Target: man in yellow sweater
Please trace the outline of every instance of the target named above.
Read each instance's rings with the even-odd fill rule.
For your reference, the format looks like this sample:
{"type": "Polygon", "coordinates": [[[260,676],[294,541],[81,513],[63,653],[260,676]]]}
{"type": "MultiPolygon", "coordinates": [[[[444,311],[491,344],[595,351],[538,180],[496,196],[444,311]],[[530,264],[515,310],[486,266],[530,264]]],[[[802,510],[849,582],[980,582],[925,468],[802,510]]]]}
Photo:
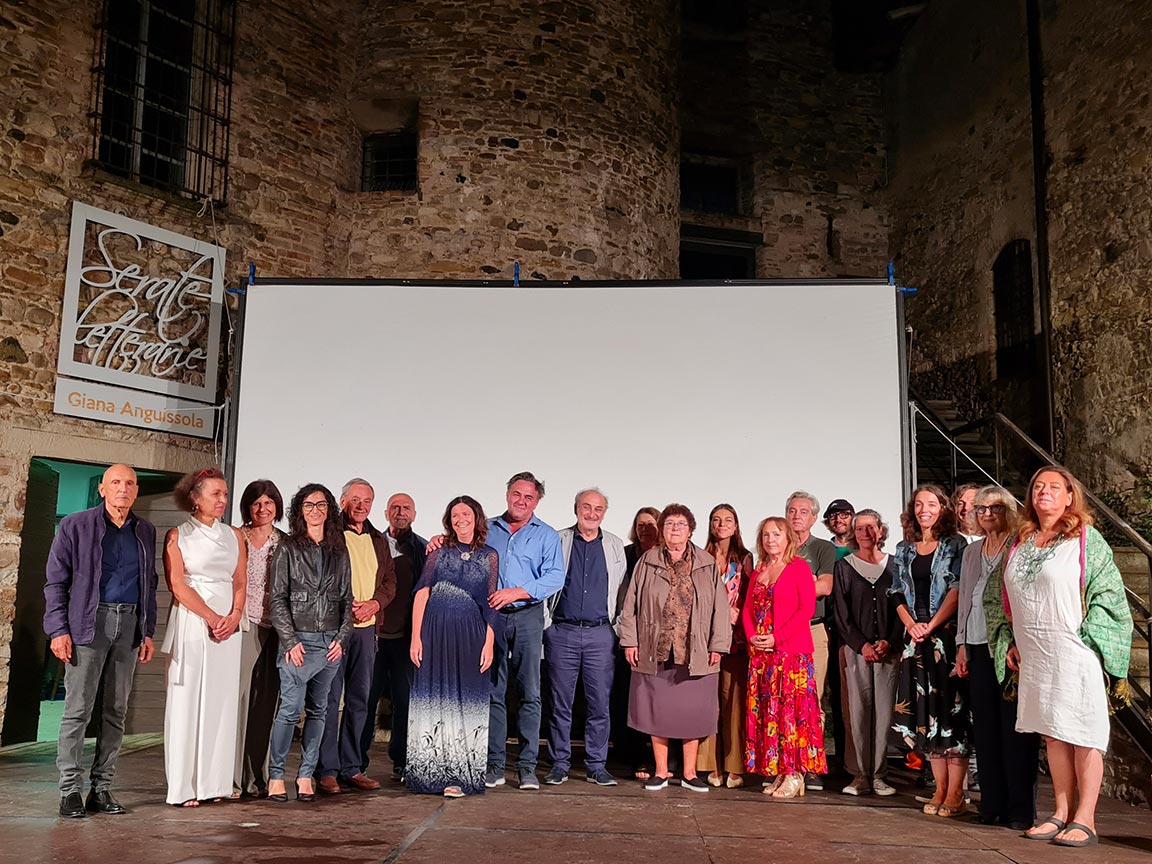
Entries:
{"type": "Polygon", "coordinates": [[[374,499],[373,487],[365,480],[355,477],[343,486],[340,501],[352,573],[354,629],[341,659],[341,668],[334,679],[329,694],[327,720],[321,746],[318,771],[320,793],[341,794],[346,786],[365,791],[380,789],[380,783],[364,774],[361,768],[366,762],[365,726],[374,721],[368,706],[375,660],[378,623],[383,620],[383,612],[396,596],[396,580],[390,549],[385,536],[368,521],[374,499]],[[338,715],[342,694],[344,703],[343,716],[338,715]]]}

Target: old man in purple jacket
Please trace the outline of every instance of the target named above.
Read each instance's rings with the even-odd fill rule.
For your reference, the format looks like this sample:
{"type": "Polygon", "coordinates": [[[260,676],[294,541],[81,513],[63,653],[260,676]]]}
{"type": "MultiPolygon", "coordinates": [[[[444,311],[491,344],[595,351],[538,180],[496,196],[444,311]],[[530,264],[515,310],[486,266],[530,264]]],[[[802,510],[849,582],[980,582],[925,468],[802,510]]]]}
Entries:
{"type": "Polygon", "coordinates": [[[54,655],[65,664],[65,708],[59,732],[57,766],[60,772],[61,816],[81,819],[88,811],[119,815],[126,812],[110,792],[123,737],[127,708],[137,662],[146,663],[152,658],[156,616],[155,527],[131,512],[138,493],[137,474],[127,465],[113,465],[107,469],[98,488],[104,502],[97,507],[64,517],[52,544],[46,572],[44,625],[54,655]],[[84,801],[82,761],[85,731],[102,684],[104,692],[89,794],[84,801]]]}

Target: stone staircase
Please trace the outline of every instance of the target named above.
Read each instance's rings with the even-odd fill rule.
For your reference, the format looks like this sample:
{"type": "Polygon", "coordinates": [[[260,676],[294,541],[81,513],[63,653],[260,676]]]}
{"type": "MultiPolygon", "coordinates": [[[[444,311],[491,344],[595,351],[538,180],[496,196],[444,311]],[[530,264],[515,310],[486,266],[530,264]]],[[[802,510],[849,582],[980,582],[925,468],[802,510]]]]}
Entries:
{"type": "MultiPolygon", "coordinates": [[[[933,428],[933,424],[950,433],[966,423],[950,400],[918,400],[928,417],[917,414],[914,432],[918,483],[934,482],[951,491],[955,486],[969,482],[985,484],[997,476],[995,445],[987,440],[979,429],[957,436],[955,441],[964,455],[955,451],[948,439],[933,428]]],[[[1146,608],[1152,607],[1152,575],[1147,557],[1134,547],[1113,543],[1114,555],[1127,587],[1141,598],[1146,608]]],[[[1149,645],[1137,635],[1133,643],[1130,677],[1146,691],[1151,693],[1149,645]]],[[[1027,483],[1037,465],[1026,465],[1022,471],[1000,468],[999,482],[1019,499],[1023,499],[1027,483]]],[[[1106,525],[1101,525],[1102,530],[1109,534],[1106,525]]]]}

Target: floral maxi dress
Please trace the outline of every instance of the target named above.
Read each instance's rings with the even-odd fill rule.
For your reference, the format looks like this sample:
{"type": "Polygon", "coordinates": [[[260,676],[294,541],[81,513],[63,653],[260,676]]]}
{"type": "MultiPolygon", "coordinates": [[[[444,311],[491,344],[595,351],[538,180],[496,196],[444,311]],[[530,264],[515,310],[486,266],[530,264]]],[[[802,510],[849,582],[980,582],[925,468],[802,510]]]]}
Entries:
{"type": "MultiPolygon", "coordinates": [[[[747,737],[745,761],[748,772],[768,776],[827,772],[827,766],[823,743],[823,719],[817,692],[813,655],[760,650],[749,645],[749,666],[747,690],[747,737]]],[[[746,602],[752,605],[752,615],[758,635],[772,632],[774,586],[755,581],[751,584],[746,602]]]]}

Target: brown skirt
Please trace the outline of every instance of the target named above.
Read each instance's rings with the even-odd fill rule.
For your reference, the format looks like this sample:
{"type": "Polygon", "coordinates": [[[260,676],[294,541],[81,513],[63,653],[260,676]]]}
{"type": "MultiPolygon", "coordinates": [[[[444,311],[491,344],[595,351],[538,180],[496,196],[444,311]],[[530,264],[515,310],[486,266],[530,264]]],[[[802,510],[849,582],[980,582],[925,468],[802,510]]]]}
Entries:
{"type": "Polygon", "coordinates": [[[660,738],[701,739],[716,734],[718,726],[719,706],[716,675],[689,676],[688,666],[658,663],[656,674],[644,674],[633,670],[631,674],[628,717],[628,725],[639,732],[660,738]]]}

